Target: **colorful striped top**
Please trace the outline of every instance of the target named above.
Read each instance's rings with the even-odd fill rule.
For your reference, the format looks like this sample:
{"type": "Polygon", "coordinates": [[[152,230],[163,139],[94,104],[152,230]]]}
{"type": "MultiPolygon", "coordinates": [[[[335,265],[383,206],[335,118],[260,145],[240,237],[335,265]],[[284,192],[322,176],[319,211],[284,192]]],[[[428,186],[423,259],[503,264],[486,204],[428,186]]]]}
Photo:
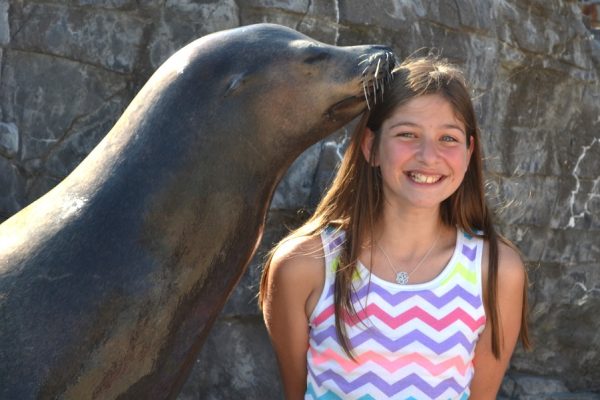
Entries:
{"type": "Polygon", "coordinates": [[[325,256],[326,274],[324,289],[310,318],[309,348],[307,354],[308,375],[305,399],[331,400],[336,399],[468,399],[469,386],[474,373],[473,363],[474,349],[486,321],[482,298],[481,267],[483,240],[458,231],[455,250],[450,260],[441,273],[431,281],[421,284],[401,285],[384,280],[371,273],[359,261],[353,282],[355,293],[352,300],[359,320],[346,317],[344,322],[356,361],[351,360],[344,352],[336,334],[334,316],[334,272],[339,264],[339,256],[345,233],[327,228],[322,235],[325,256]]]}

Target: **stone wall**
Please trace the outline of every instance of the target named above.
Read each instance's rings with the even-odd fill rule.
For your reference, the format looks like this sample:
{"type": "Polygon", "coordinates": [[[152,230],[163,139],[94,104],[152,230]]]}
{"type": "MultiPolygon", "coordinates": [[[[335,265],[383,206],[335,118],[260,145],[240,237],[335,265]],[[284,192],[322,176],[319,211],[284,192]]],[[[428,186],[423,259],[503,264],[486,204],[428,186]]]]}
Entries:
{"type": "MultiPolygon", "coordinates": [[[[600,46],[584,25],[577,1],[547,0],[376,0],[368,2],[357,0],[0,0],[0,220],[5,219],[50,189],[73,169],[108,131],[149,75],[174,51],[195,38],[214,31],[264,21],[288,25],[325,42],[341,45],[388,43],[403,57],[429,46],[463,66],[472,84],[483,137],[490,197],[500,208],[500,228],[521,248],[530,270],[531,325],[536,348],[530,353],[517,350],[501,392],[504,399],[600,398],[600,377],[600,87],[599,82],[600,46]]],[[[180,399],[279,398],[281,391],[275,362],[255,300],[261,256],[290,227],[297,225],[315,204],[331,176],[347,138],[347,129],[310,148],[297,160],[275,194],[265,237],[260,251],[217,322],[180,399]]]]}

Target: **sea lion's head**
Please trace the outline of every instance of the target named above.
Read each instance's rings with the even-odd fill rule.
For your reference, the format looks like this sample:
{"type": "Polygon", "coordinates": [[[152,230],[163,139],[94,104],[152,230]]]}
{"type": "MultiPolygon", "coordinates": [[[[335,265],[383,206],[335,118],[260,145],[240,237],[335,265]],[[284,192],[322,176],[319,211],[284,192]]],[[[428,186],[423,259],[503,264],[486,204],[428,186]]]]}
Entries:
{"type": "Polygon", "coordinates": [[[230,126],[233,135],[243,134],[247,141],[252,134],[263,146],[299,146],[303,149],[343,126],[367,108],[370,103],[377,101],[395,63],[395,58],[391,50],[384,46],[368,46],[341,47],[324,44],[289,28],[272,24],[259,24],[220,32],[204,37],[186,47],[166,63],[165,67],[193,76],[196,93],[210,105],[204,104],[205,110],[210,110],[209,118],[218,123],[230,126]],[[193,59],[193,63],[186,62],[193,59]]]}

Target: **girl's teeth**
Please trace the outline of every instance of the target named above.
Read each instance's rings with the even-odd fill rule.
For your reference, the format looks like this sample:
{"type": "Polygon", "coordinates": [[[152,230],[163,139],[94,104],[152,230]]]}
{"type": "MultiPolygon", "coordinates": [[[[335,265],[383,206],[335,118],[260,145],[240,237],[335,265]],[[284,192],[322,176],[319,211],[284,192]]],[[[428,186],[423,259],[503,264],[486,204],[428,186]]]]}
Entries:
{"type": "Polygon", "coordinates": [[[415,182],[420,183],[425,183],[430,184],[435,183],[441,179],[441,175],[426,175],[414,172],[411,172],[409,175],[415,182]]]}

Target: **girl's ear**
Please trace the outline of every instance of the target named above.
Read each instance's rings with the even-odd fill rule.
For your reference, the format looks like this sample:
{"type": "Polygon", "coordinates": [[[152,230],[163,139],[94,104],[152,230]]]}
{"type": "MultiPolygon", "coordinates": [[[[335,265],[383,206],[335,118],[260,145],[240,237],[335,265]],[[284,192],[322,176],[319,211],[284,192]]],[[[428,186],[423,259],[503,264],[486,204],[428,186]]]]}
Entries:
{"type": "Polygon", "coordinates": [[[378,166],[378,161],[376,155],[373,163],[370,162],[371,158],[371,154],[373,150],[374,138],[375,140],[375,134],[370,128],[366,127],[365,129],[365,133],[362,140],[361,147],[362,153],[365,158],[366,162],[372,166],[378,166]]]}
{"type": "Polygon", "coordinates": [[[467,151],[467,165],[469,165],[470,161],[470,159],[474,150],[474,146],[475,146],[474,142],[475,138],[472,136],[471,135],[467,151]]]}

